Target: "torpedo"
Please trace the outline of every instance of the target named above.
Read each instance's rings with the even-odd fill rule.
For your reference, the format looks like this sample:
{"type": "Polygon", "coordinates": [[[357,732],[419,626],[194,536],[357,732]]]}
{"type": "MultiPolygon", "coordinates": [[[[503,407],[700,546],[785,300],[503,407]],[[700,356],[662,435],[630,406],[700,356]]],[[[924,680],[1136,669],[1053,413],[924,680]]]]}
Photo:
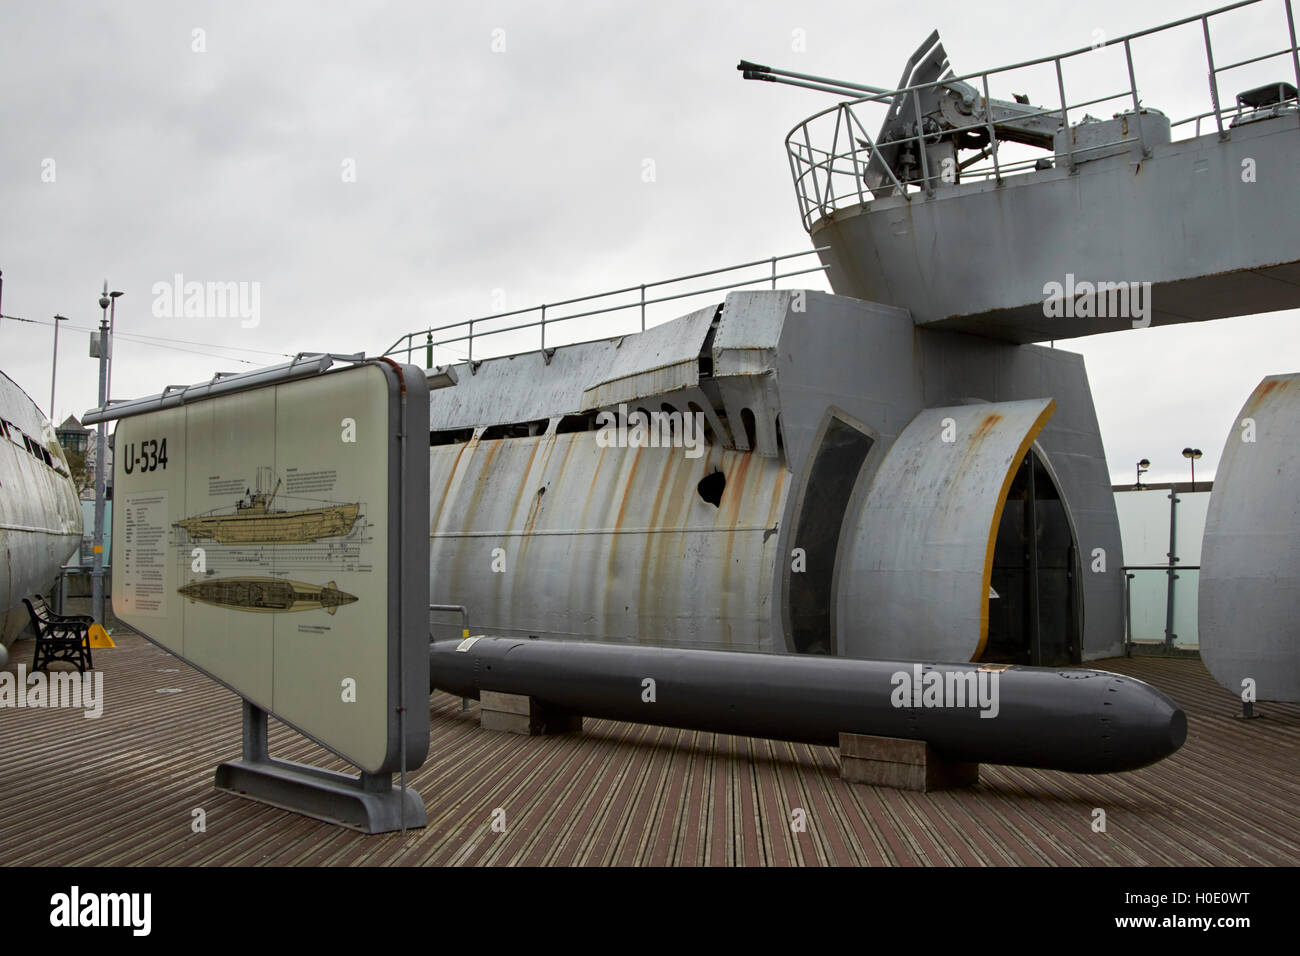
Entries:
{"type": "Polygon", "coordinates": [[[525,695],[555,713],[833,746],[847,733],[926,741],[947,759],[1094,774],[1134,770],[1159,761],[1180,749],[1188,734],[1185,714],[1170,697],[1142,681],[1101,670],[993,665],[862,660],[810,655],[781,655],[490,637],[430,644],[430,687],[475,700],[483,690],[525,695]],[[980,689],[973,699],[952,700],[944,690],[963,686],[980,689]],[[898,693],[910,683],[919,694],[898,693]]]}

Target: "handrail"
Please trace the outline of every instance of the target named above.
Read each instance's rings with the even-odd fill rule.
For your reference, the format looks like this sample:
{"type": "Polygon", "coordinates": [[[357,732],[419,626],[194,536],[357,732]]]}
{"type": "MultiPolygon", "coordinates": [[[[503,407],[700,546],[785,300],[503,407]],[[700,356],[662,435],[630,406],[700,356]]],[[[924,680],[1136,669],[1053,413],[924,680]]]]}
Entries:
{"type": "MultiPolygon", "coordinates": [[[[476,339],[535,328],[540,330],[542,351],[546,350],[546,328],[562,322],[639,308],[641,331],[646,329],[646,309],[650,306],[714,292],[734,290],[760,282],[769,283],[774,290],[778,280],[824,271],[828,266],[822,265],[778,273],[777,263],[826,251],[828,246],[815,249],[765,258],[588,295],[456,321],[407,333],[400,336],[382,355],[405,353],[408,363],[415,349],[425,348],[431,357],[432,350],[460,342],[467,342],[467,360],[475,368],[474,345],[476,339]],[[646,290],[767,265],[771,274],[655,297],[646,297],[646,290]],[[548,314],[548,310],[633,293],[641,293],[636,301],[557,316],[548,314]],[[477,325],[537,312],[538,318],[498,328],[478,329],[477,325]],[[454,329],[465,329],[457,334],[434,336],[454,329]],[[417,336],[425,336],[425,342],[415,342],[417,336]]],[[[607,337],[607,333],[584,341],[592,341],[607,337]]]]}
{"type": "Polygon", "coordinates": [[[460,613],[462,621],[462,638],[467,638],[470,630],[468,608],[463,605],[441,604],[429,604],[428,609],[432,612],[451,612],[460,613]]]}
{"type": "Polygon", "coordinates": [[[1125,657],[1131,656],[1131,649],[1136,643],[1133,636],[1133,606],[1132,581],[1136,578],[1135,571],[1163,572],[1168,579],[1165,604],[1165,630],[1164,648],[1169,649],[1175,646],[1174,622],[1176,603],[1173,590],[1174,582],[1180,579],[1180,572],[1201,570],[1201,565],[1185,565],[1177,563],[1179,559],[1175,557],[1170,563],[1159,565],[1124,565],[1120,567],[1124,577],[1124,606],[1125,622],[1124,641],[1125,657]]]}
{"type": "MultiPolygon", "coordinates": [[[[876,101],[890,101],[899,94],[917,92],[938,86],[945,86],[1047,63],[1061,61],[1077,56],[1091,53],[1108,46],[1112,46],[1198,21],[1202,21],[1229,11],[1258,3],[1264,0],[1242,0],[1236,3],[1111,40],[1097,46],[1083,47],[1063,53],[1038,58],[992,69],[974,72],[959,76],[951,76],[932,81],[865,96],[845,102],[839,105],[854,105],[876,101]]],[[[791,130],[791,134],[805,124],[801,123],[791,130]]],[[[1290,0],[1284,0],[1290,14],[1290,0]]],[[[832,111],[834,106],[813,117],[832,111]]],[[[1281,52],[1289,53],[1289,49],[1281,52]]]]}
{"type": "MultiPolygon", "coordinates": [[[[1170,124],[1170,129],[1195,122],[1198,136],[1202,120],[1214,115],[1221,138],[1230,135],[1224,115],[1241,117],[1241,108],[1221,103],[1217,78],[1228,71],[1280,57],[1289,57],[1300,89],[1300,48],[1297,44],[1293,0],[1280,0],[1290,45],[1272,52],[1247,55],[1223,66],[1214,63],[1210,20],[1265,0],[1240,0],[1234,3],[1086,47],[1003,66],[862,95],[819,111],[792,128],[784,141],[805,229],[811,232],[814,223],[851,203],[864,204],[883,195],[899,195],[908,200],[934,194],[938,180],[950,183],[987,178],[1000,184],[1007,172],[1024,167],[1026,160],[1007,164],[999,158],[999,147],[1008,143],[999,139],[989,97],[989,78],[1016,71],[1053,64],[1059,105],[1032,109],[1019,118],[1059,115],[1065,128],[1070,125],[1070,111],[1121,98],[1128,100],[1125,111],[1131,115],[1148,112],[1139,91],[1132,41],[1199,23],[1203,37],[1211,110],[1170,124]],[[943,131],[942,135],[986,131],[989,142],[982,155],[953,170],[945,159],[943,174],[933,168],[938,163],[924,146],[938,134],[917,121],[909,131],[912,135],[891,139],[887,145],[900,154],[905,146],[916,158],[913,167],[896,172],[884,158],[862,118],[864,109],[910,100],[920,117],[920,92],[959,84],[982,87],[983,100],[968,101],[969,123],[943,131]],[[1107,48],[1123,48],[1123,90],[1117,94],[1074,102],[1068,100],[1062,63],[1107,48]],[[869,168],[885,178],[869,190],[865,178],[869,168]],[[991,156],[992,168],[968,169],[972,163],[991,156]],[[813,145],[818,141],[831,144],[828,149],[813,145]],[[843,131],[848,130],[847,144],[842,143],[843,131]]],[[[1151,148],[1149,124],[1139,121],[1128,139],[1076,147],[1070,141],[1056,158],[1073,172],[1086,153],[1136,140],[1133,147],[1148,156],[1151,148]]]]}

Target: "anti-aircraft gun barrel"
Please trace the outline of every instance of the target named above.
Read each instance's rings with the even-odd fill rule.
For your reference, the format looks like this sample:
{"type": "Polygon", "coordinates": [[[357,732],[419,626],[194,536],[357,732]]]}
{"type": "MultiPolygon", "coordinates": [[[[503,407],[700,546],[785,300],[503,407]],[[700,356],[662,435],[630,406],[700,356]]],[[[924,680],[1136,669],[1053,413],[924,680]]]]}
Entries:
{"type": "Polygon", "coordinates": [[[736,69],[741,71],[744,79],[779,83],[826,92],[838,95],[848,95],[855,99],[862,98],[863,94],[872,95],[892,96],[892,91],[884,88],[780,69],[758,64],[742,59],[736,69]]]}

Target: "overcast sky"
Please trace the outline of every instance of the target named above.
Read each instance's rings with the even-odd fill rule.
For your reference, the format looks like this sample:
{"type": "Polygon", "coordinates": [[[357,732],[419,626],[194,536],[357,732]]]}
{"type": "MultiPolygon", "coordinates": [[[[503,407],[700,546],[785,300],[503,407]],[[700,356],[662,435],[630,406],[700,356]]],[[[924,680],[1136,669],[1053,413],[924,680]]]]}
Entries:
{"type": "MultiPolygon", "coordinates": [[[[265,364],[305,349],[379,354],[407,330],[810,248],[799,221],[782,140],[793,125],[836,101],[823,93],[742,81],[734,66],[741,57],[801,71],[892,87],[914,46],[937,26],[959,74],[1069,50],[1209,9],[1209,3],[1046,0],[1040,3],[720,2],[631,4],[506,2],[187,3],[6,1],[0,9],[0,269],[4,273],[3,313],[45,323],[0,322],[0,367],[48,411],[54,313],[69,317],[60,333],[56,419],[96,405],[96,363],[86,355],[102,280],[120,291],[113,397],[128,398],[265,364]],[[183,281],[257,283],[259,320],[159,314],[155,284],[183,281]]],[[[1292,313],[1117,334],[1063,344],[1086,356],[1113,478],[1131,481],[1134,460],[1150,457],[1153,479],[1186,478],[1185,444],[1205,450],[1198,477],[1211,475],[1236,412],[1263,375],[1300,370],[1300,330],[1292,313]]],[[[1180,118],[1206,108],[1205,71],[1193,34],[1188,42],[1138,61],[1144,101],[1180,118]]],[[[1224,55],[1282,47],[1281,0],[1268,0],[1225,21],[1224,55]]]]}

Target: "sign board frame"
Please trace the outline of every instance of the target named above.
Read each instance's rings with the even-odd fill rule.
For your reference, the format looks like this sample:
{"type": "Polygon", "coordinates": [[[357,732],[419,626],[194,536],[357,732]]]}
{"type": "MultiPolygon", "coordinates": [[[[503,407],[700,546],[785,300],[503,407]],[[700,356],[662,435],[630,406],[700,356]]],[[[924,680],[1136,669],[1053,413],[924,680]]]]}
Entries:
{"type": "Polygon", "coordinates": [[[86,413],[87,423],[122,418],[114,437],[114,533],[119,551],[113,591],[113,612],[134,630],[245,699],[244,760],[218,768],[218,785],[270,803],[375,833],[425,822],[423,802],[405,787],[405,772],[424,763],[430,745],[427,697],[428,517],[428,384],[422,368],[358,356],[301,355],[285,366],[229,377],[86,413]],[[266,747],[267,714],[362,770],[359,779],[270,759],[266,747]],[[265,487],[254,493],[250,476],[269,456],[275,462],[265,477],[279,490],[290,462],[306,461],[308,470],[294,475],[301,496],[317,491],[352,504],[282,506],[265,487]],[[381,693],[372,679],[339,680],[350,670],[384,678],[381,693]],[[402,773],[401,790],[384,784],[384,776],[402,773]],[[382,633],[376,635],[366,623],[383,617],[382,633]],[[334,460],[337,469],[310,471],[334,460]]]}

